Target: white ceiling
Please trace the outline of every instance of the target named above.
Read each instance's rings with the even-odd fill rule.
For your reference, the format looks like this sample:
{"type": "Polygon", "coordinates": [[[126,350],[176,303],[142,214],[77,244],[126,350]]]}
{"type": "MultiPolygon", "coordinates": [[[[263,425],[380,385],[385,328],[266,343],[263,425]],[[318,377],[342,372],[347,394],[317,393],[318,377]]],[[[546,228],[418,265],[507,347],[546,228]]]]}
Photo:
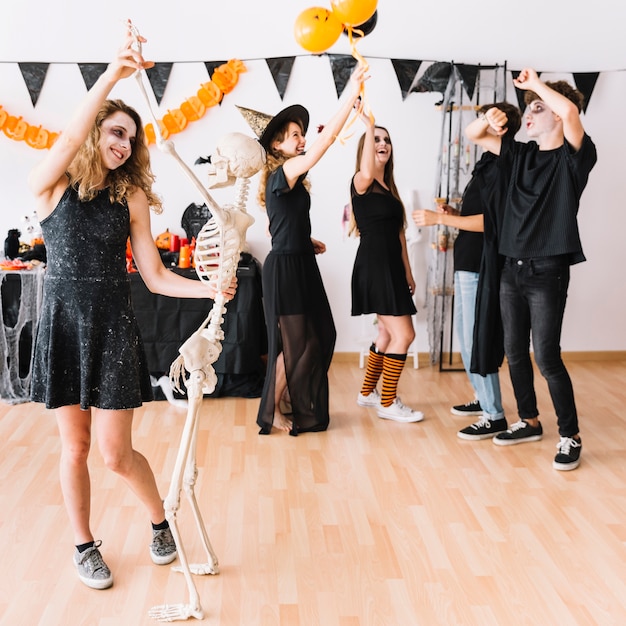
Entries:
{"type": "MultiPolygon", "coordinates": [[[[0,61],[83,62],[106,62],[123,33],[123,20],[129,16],[149,40],[144,50],[147,57],[156,61],[193,61],[266,58],[309,54],[295,41],[292,28],[300,11],[313,6],[331,8],[330,0],[189,0],[158,2],[151,0],[110,0],[96,4],[83,0],[63,0],[55,5],[41,0],[4,2],[0,26],[0,61]]],[[[623,0],[596,0],[584,4],[574,0],[550,0],[516,3],[499,0],[434,0],[419,3],[412,0],[378,0],[377,23],[373,31],[358,43],[357,49],[365,57],[399,58],[490,64],[506,62],[511,70],[531,66],[540,71],[601,71],[626,69],[626,47],[624,43],[626,4],[623,0]]],[[[347,37],[343,36],[328,52],[340,54],[350,53],[347,37]]]]}

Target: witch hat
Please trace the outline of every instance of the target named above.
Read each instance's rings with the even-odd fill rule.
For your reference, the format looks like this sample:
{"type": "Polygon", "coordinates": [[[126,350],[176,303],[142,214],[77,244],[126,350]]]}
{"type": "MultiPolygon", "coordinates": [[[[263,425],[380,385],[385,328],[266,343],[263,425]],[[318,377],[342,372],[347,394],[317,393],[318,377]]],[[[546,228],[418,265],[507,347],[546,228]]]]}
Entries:
{"type": "Polygon", "coordinates": [[[305,134],[309,124],[309,114],[306,108],[298,104],[287,107],[274,116],[272,116],[247,108],[236,105],[236,106],[250,127],[256,135],[264,149],[268,149],[271,140],[279,128],[289,121],[295,121],[302,125],[305,134]]]}

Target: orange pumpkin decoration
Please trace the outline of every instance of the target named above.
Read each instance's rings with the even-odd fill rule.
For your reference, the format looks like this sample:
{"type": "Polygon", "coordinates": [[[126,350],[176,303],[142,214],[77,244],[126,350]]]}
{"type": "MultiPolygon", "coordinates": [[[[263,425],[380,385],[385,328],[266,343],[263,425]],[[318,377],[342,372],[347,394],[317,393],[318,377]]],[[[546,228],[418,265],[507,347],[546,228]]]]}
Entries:
{"type": "Polygon", "coordinates": [[[197,96],[192,96],[180,105],[180,111],[184,114],[188,121],[197,121],[206,113],[206,107],[197,96]]]}
{"type": "Polygon", "coordinates": [[[56,141],[60,135],[60,133],[50,132],[48,132],[48,139],[46,147],[49,150],[56,141]]]}
{"type": "Polygon", "coordinates": [[[29,146],[38,149],[43,149],[48,147],[48,139],[49,135],[48,131],[44,129],[40,126],[36,127],[29,125],[25,135],[24,139],[29,146]]]}
{"type": "Polygon", "coordinates": [[[212,79],[224,94],[229,93],[234,88],[238,81],[238,75],[227,63],[215,68],[212,79]]]}
{"type": "Polygon", "coordinates": [[[6,136],[15,140],[23,140],[28,127],[28,125],[21,117],[9,116],[8,117],[2,129],[6,136]]]}
{"type": "Polygon", "coordinates": [[[222,100],[223,94],[217,85],[214,82],[210,81],[202,84],[197,93],[198,97],[207,108],[217,105],[222,100]]]}
{"type": "Polygon", "coordinates": [[[8,113],[0,106],[0,129],[2,129],[8,117],[8,113]]]}
{"type": "Polygon", "coordinates": [[[245,65],[241,60],[237,59],[232,59],[228,61],[227,65],[233,69],[233,70],[239,74],[247,71],[247,69],[245,65]]]}
{"type": "MultiPolygon", "coordinates": [[[[152,144],[156,143],[156,135],[153,124],[149,122],[146,126],[144,130],[148,144],[152,144]]],[[[160,132],[163,139],[166,140],[170,134],[168,130],[165,126],[162,121],[158,121],[159,127],[160,132]]]]}
{"type": "Polygon", "coordinates": [[[170,233],[168,228],[166,231],[158,235],[155,239],[155,243],[157,247],[162,250],[170,250],[171,233],[170,233]]]}
{"type": "Polygon", "coordinates": [[[169,110],[168,108],[168,112],[164,116],[162,121],[164,125],[168,130],[172,134],[180,132],[187,126],[188,121],[180,109],[169,110]]]}

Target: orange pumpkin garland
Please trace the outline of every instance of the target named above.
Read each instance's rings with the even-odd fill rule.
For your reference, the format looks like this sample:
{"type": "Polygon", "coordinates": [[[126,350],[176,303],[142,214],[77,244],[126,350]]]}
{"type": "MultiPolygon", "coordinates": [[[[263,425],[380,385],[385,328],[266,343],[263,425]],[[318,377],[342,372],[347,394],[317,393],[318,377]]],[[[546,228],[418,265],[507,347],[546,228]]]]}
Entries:
{"type": "MultiPolygon", "coordinates": [[[[224,95],[231,92],[237,84],[239,74],[247,71],[244,63],[237,59],[233,59],[219,66],[214,70],[212,80],[202,84],[196,95],[187,98],[177,109],[169,110],[158,123],[161,135],[165,140],[172,134],[180,132],[187,128],[189,122],[197,121],[203,117],[207,109],[220,103],[224,95]]],[[[31,147],[38,149],[50,149],[58,137],[60,133],[49,131],[41,126],[32,126],[20,117],[10,115],[0,104],[0,129],[8,137],[17,141],[24,141],[31,147]]],[[[156,134],[152,122],[145,125],[146,139],[149,145],[156,143],[156,134]]]]}

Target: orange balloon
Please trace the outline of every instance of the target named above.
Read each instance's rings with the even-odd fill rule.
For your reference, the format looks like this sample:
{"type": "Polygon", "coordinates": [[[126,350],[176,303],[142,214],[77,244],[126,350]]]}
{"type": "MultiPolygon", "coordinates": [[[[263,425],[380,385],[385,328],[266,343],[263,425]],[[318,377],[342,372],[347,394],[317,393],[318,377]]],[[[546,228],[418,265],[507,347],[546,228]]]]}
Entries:
{"type": "Polygon", "coordinates": [[[294,30],[295,39],[304,49],[315,54],[320,54],[325,51],[335,43],[341,34],[343,29],[343,24],[332,11],[322,7],[312,7],[303,11],[296,19],[294,30]]]}
{"type": "Polygon", "coordinates": [[[331,5],[334,13],[343,25],[353,27],[358,26],[366,22],[375,13],[377,6],[377,0],[331,0],[331,5]]]}

